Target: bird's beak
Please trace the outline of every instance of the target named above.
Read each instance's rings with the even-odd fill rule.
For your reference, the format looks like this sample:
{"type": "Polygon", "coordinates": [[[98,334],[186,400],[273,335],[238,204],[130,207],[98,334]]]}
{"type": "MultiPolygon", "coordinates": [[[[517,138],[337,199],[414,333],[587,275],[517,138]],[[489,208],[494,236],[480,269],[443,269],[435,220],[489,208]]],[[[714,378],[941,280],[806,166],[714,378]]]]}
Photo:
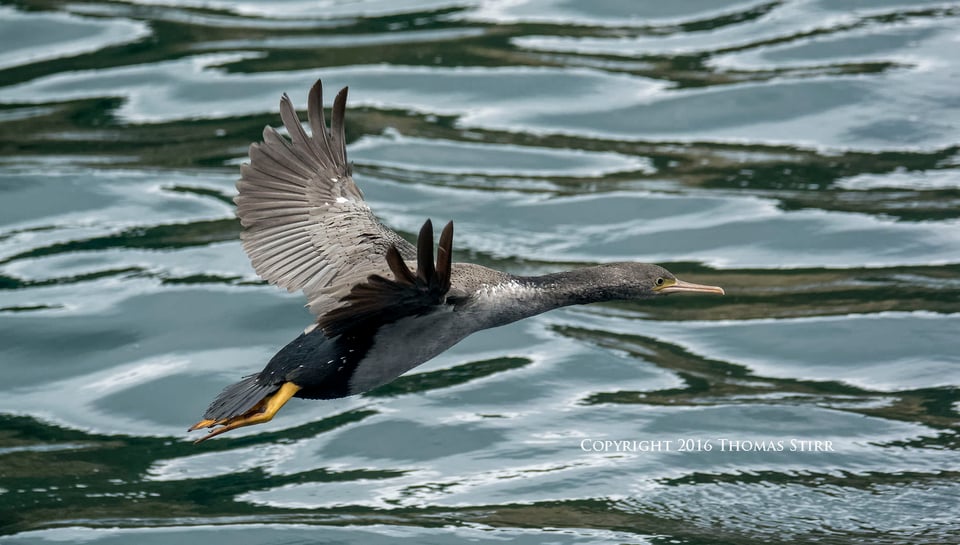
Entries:
{"type": "Polygon", "coordinates": [[[723,288],[717,286],[703,285],[686,282],[678,279],[666,281],[663,286],[654,288],[659,294],[680,293],[709,293],[725,295],[723,288]]]}

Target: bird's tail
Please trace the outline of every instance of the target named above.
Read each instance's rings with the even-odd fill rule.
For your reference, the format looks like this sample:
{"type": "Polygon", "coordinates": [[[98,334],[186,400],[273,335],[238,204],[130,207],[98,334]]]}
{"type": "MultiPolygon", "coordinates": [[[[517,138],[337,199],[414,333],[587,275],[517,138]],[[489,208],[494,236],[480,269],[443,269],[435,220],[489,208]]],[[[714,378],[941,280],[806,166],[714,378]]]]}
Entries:
{"type": "Polygon", "coordinates": [[[245,377],[240,381],[225,388],[208,407],[204,415],[204,420],[218,421],[244,415],[252,410],[267,397],[279,390],[281,384],[262,383],[258,381],[259,373],[245,377]]]}

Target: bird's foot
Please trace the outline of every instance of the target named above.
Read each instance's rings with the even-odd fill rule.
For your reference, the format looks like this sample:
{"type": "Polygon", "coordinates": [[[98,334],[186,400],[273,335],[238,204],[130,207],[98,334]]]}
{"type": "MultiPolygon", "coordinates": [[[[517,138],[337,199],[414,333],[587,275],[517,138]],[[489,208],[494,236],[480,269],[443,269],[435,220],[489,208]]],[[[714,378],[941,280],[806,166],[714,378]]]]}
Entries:
{"type": "Polygon", "coordinates": [[[190,427],[188,432],[204,428],[216,428],[209,431],[207,435],[201,437],[194,442],[196,444],[236,428],[268,422],[272,419],[278,410],[295,394],[302,388],[291,382],[285,382],[278,391],[266,397],[250,410],[244,414],[215,420],[205,419],[190,427]]]}

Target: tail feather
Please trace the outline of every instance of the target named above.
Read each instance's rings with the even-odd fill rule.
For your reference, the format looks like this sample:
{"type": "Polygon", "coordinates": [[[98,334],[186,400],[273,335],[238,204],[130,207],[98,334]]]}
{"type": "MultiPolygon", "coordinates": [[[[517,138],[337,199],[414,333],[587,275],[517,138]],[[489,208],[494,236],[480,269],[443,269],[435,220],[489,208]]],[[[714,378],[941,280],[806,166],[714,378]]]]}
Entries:
{"type": "Polygon", "coordinates": [[[244,377],[241,381],[226,387],[211,404],[204,414],[204,418],[214,421],[244,415],[253,409],[266,397],[277,391],[281,385],[277,384],[265,384],[258,381],[259,373],[244,377]]]}

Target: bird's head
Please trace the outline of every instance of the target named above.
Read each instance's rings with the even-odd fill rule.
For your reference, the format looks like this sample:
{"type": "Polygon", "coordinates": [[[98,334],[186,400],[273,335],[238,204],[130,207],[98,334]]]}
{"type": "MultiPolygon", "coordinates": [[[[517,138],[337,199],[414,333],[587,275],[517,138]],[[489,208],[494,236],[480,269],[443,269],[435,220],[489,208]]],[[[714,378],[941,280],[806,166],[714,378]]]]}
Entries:
{"type": "Polygon", "coordinates": [[[697,293],[724,294],[724,290],[717,286],[695,284],[678,279],[673,273],[658,265],[642,263],[625,262],[602,265],[593,269],[592,282],[597,289],[605,291],[606,299],[632,299],[647,298],[676,293],[697,293]]]}

